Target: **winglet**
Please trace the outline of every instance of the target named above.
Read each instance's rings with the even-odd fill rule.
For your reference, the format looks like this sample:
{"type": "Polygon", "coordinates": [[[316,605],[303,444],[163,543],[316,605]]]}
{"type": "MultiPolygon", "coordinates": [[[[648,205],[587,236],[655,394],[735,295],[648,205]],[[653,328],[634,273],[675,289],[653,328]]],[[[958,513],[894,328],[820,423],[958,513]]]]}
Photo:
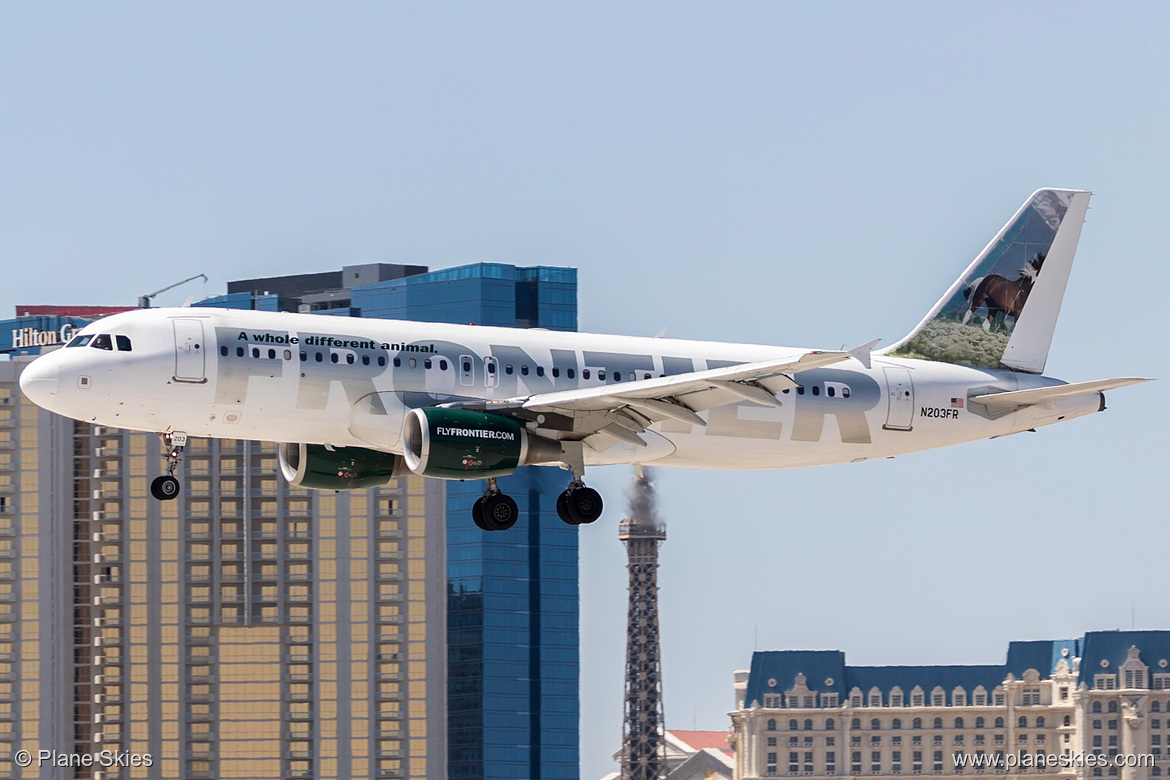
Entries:
{"type": "Polygon", "coordinates": [[[881,342],[880,337],[848,351],[850,355],[858,360],[867,369],[871,369],[871,352],[874,347],[881,342]]]}

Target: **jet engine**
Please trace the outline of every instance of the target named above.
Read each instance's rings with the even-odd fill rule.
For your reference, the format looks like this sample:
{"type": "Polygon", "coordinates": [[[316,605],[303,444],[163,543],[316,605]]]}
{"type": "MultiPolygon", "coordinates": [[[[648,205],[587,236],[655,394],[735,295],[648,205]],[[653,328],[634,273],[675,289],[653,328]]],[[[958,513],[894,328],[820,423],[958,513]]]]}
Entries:
{"type": "Polygon", "coordinates": [[[414,472],[423,476],[447,479],[476,479],[509,475],[522,465],[559,462],[563,456],[561,445],[557,442],[530,433],[517,420],[499,415],[467,410],[428,407],[412,409],[406,416],[403,438],[406,464],[414,472]]]}
{"type": "Polygon", "coordinates": [[[351,490],[366,489],[384,485],[404,472],[402,457],[395,454],[355,447],[328,448],[324,445],[297,443],[281,443],[277,451],[281,472],[291,485],[321,490],[351,490]]]}

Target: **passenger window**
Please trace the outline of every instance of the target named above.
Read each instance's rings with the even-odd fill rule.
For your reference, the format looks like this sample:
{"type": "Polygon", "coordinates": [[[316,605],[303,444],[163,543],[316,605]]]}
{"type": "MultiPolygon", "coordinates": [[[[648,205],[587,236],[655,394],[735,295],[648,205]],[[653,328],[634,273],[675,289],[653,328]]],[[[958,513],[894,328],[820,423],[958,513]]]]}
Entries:
{"type": "Polygon", "coordinates": [[[82,347],[87,345],[94,337],[90,334],[85,335],[80,335],[73,338],[67,345],[67,347],[82,347]]]}
{"type": "Polygon", "coordinates": [[[338,364],[339,357],[336,352],[331,352],[330,357],[330,361],[335,364],[338,364]]]}
{"type": "Polygon", "coordinates": [[[237,347],[236,349],[236,353],[237,357],[244,357],[245,355],[245,349],[242,347],[237,347]]]}
{"type": "Polygon", "coordinates": [[[299,353],[299,357],[300,361],[305,362],[307,361],[307,352],[305,351],[300,351],[299,353]]]}
{"type": "Polygon", "coordinates": [[[526,364],[522,365],[521,366],[521,375],[527,376],[529,373],[529,366],[526,364]]]}
{"type": "Polygon", "coordinates": [[[506,364],[505,367],[505,372],[508,376],[513,374],[513,366],[510,364],[506,364]]]}
{"type": "Polygon", "coordinates": [[[259,348],[255,347],[253,347],[251,351],[251,354],[253,358],[259,358],[260,356],[260,352],[259,348]]]}
{"type": "Polygon", "coordinates": [[[571,379],[575,378],[575,376],[576,372],[574,368],[571,368],[567,369],[567,377],[571,379]]]}
{"type": "Polygon", "coordinates": [[[385,366],[386,364],[386,357],[384,356],[379,356],[377,360],[378,365],[381,366],[385,366]]]}
{"type": "Polygon", "coordinates": [[[396,368],[401,367],[401,358],[396,356],[393,360],[393,366],[396,368]]]}
{"type": "Polygon", "coordinates": [[[804,393],[804,386],[798,386],[796,389],[797,395],[803,395],[804,393]]]}
{"type": "Polygon", "coordinates": [[[370,359],[368,355],[363,355],[362,358],[362,364],[368,366],[370,363],[370,359]]]}
{"type": "Polygon", "coordinates": [[[842,398],[849,398],[851,393],[850,388],[848,387],[843,387],[841,392],[842,398]]]}
{"type": "Polygon", "coordinates": [[[817,396],[821,395],[820,394],[820,390],[819,386],[815,385],[812,388],[812,395],[817,396]]]}
{"type": "Polygon", "coordinates": [[[835,389],[831,386],[830,386],[826,388],[826,394],[830,397],[835,397],[835,389]]]}
{"type": "Polygon", "coordinates": [[[276,357],[276,350],[272,348],[268,349],[268,358],[271,359],[275,359],[276,357]]]}
{"type": "Polygon", "coordinates": [[[552,375],[554,378],[558,378],[560,375],[560,371],[559,367],[553,367],[551,371],[552,375]]]}
{"type": "Polygon", "coordinates": [[[431,359],[425,359],[424,362],[424,368],[428,370],[432,368],[432,363],[431,359]]]}
{"type": "Polygon", "coordinates": [[[346,360],[347,364],[352,365],[355,363],[355,355],[351,353],[346,355],[346,360]]]}
{"type": "Polygon", "coordinates": [[[443,359],[439,361],[439,368],[441,371],[445,371],[448,369],[448,365],[447,360],[443,359]]]}
{"type": "Polygon", "coordinates": [[[117,349],[120,351],[131,351],[132,349],[129,337],[122,335],[116,335],[115,338],[117,349]]]}
{"type": "Polygon", "coordinates": [[[598,379],[601,381],[605,381],[606,377],[606,371],[604,370],[599,370],[598,373],[598,379]]]}
{"type": "Polygon", "coordinates": [[[586,380],[590,379],[591,373],[589,369],[583,369],[582,374],[582,378],[586,380]]]}
{"type": "Polygon", "coordinates": [[[645,373],[643,378],[647,380],[652,378],[650,373],[645,373]]]}
{"type": "Polygon", "coordinates": [[[220,345],[220,351],[221,356],[227,357],[229,353],[229,348],[225,345],[220,345]]]}
{"type": "Polygon", "coordinates": [[[315,361],[319,363],[323,362],[323,353],[321,352],[316,352],[315,355],[315,361]]]}
{"type": "Polygon", "coordinates": [[[90,346],[94,348],[112,351],[112,342],[109,334],[99,334],[94,339],[90,346]]]}
{"type": "Polygon", "coordinates": [[[496,366],[494,362],[487,362],[487,369],[489,374],[496,374],[496,366]]]}
{"type": "Polygon", "coordinates": [[[536,366],[536,375],[539,377],[543,377],[545,374],[545,370],[543,366],[536,366]]]}
{"type": "Polygon", "coordinates": [[[408,362],[410,368],[416,368],[417,366],[417,360],[414,358],[410,358],[408,362]]]}
{"type": "Polygon", "coordinates": [[[291,360],[292,356],[292,351],[287,349],[283,351],[283,358],[286,360],[291,360]]]}
{"type": "Polygon", "coordinates": [[[614,381],[616,382],[620,382],[621,380],[621,375],[619,371],[615,371],[613,377],[614,375],[614,381]]]}
{"type": "Polygon", "coordinates": [[[471,373],[471,365],[470,361],[465,360],[462,364],[462,371],[465,373],[471,373]]]}

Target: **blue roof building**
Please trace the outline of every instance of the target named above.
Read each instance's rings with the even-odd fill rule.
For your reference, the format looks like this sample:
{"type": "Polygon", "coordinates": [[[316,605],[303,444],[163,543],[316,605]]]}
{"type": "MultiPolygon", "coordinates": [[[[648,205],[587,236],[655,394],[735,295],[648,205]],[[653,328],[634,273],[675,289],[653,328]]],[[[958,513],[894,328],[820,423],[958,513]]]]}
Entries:
{"type": "Polygon", "coordinates": [[[840,650],[754,652],[750,669],[736,673],[736,710],[731,713],[737,778],[805,776],[936,774],[1045,772],[1070,777],[1112,777],[1128,780],[1163,777],[1170,773],[1170,631],[1099,631],[1077,639],[1010,642],[1003,663],[979,665],[851,666],[840,650]]]}

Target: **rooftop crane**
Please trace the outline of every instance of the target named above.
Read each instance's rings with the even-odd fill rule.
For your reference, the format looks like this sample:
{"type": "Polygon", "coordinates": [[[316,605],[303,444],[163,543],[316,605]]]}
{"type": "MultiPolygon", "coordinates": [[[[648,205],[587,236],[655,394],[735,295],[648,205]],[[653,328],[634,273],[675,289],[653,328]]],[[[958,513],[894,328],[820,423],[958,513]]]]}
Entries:
{"type": "Polygon", "coordinates": [[[138,308],[142,309],[151,307],[151,300],[158,295],[162,293],[196,279],[202,278],[204,282],[208,281],[208,277],[201,273],[170,285],[145,295],[138,297],[138,308]]]}

